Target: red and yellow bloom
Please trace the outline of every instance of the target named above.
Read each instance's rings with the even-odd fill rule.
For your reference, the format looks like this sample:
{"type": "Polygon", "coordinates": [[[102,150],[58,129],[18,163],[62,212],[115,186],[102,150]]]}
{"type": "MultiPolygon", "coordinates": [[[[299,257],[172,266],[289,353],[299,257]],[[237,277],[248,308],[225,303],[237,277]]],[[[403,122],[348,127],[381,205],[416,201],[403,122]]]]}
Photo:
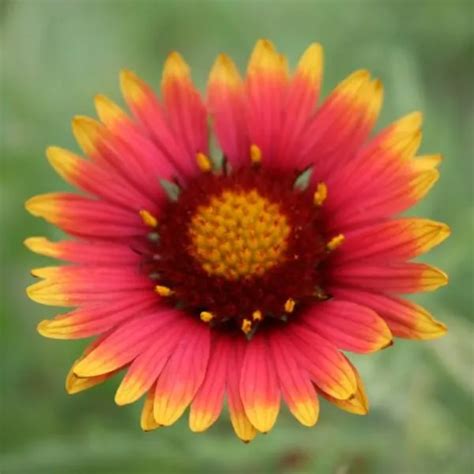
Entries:
{"type": "Polygon", "coordinates": [[[382,104],[382,84],[363,70],[351,74],[316,108],[322,73],[322,50],[318,44],[310,45],[291,74],[284,59],[267,40],[260,40],[251,55],[246,77],[242,79],[231,58],[220,54],[212,68],[205,102],[193,85],[189,68],[178,53],[172,53],[165,62],[160,101],[148,85],[128,70],[121,73],[121,86],[131,117],[103,95],[95,97],[99,120],[76,116],[72,130],[87,159],[55,146],[47,149],[47,157],[57,172],[83,194],[53,193],[34,197],[26,203],[28,211],[53,223],[76,239],[54,243],[40,236],[25,240],[32,251],[66,261],[71,265],[32,270],[40,280],[28,288],[28,295],[39,303],[77,308],[40,323],[37,330],[44,336],[61,339],[97,337],[73,365],[65,383],[68,393],[75,393],[98,384],[121,371],[126,371],[114,400],[121,406],[145,397],[141,421],[144,431],[173,424],[190,405],[189,424],[192,431],[204,431],[218,419],[226,398],[235,432],[245,442],[274,426],[282,399],[302,425],[313,426],[318,419],[320,395],[350,413],[365,414],[369,405],[358,372],[341,351],[368,353],[390,346],[394,337],[429,339],[443,335],[447,329],[420,306],[397,295],[433,290],[447,283],[446,274],[430,265],[410,262],[449,236],[448,226],[426,219],[395,217],[424,197],[438,177],[439,155],[416,156],[421,139],[421,114],[411,113],[369,138],[382,104]],[[224,157],[209,151],[209,118],[224,157]]]}

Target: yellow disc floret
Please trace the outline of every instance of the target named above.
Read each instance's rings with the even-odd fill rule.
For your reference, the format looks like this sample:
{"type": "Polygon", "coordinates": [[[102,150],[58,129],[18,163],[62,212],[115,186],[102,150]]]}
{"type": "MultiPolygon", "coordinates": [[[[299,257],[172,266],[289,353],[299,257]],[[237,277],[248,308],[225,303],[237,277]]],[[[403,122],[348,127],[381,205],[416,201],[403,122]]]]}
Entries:
{"type": "Polygon", "coordinates": [[[189,252],[200,262],[207,274],[233,280],[263,275],[267,270],[284,261],[288,237],[291,229],[286,216],[281,210],[279,205],[262,196],[254,189],[252,190],[227,190],[211,198],[209,204],[198,207],[189,224],[189,234],[191,241],[189,252]]]}

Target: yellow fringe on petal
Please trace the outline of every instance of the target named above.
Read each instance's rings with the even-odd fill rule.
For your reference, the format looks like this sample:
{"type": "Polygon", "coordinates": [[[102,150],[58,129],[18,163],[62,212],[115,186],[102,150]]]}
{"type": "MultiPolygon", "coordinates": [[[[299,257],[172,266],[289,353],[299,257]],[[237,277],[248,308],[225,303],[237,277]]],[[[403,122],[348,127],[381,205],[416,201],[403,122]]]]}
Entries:
{"type": "Polygon", "coordinates": [[[209,74],[208,88],[217,85],[224,87],[231,90],[239,90],[242,86],[242,79],[236,66],[230,57],[224,54],[220,54],[216,59],[209,74]]]}
{"type": "Polygon", "coordinates": [[[107,97],[100,94],[95,96],[94,101],[97,113],[102,123],[103,123],[108,127],[112,129],[125,120],[129,119],[128,118],[124,111],[120,107],[107,97]]]}
{"type": "Polygon", "coordinates": [[[133,104],[138,105],[143,102],[146,98],[146,93],[147,87],[145,83],[132,71],[125,69],[120,72],[120,85],[122,94],[127,102],[133,104]]]}
{"type": "Polygon", "coordinates": [[[56,244],[50,241],[44,237],[30,237],[24,240],[24,244],[27,248],[33,252],[38,254],[55,258],[60,258],[61,254],[56,244]]]}
{"type": "Polygon", "coordinates": [[[186,81],[190,80],[190,69],[188,65],[184,60],[182,56],[177,52],[171,52],[168,56],[165,62],[163,71],[162,82],[162,87],[166,88],[170,84],[177,81],[186,81]]]}
{"type": "Polygon", "coordinates": [[[433,291],[447,284],[449,279],[447,274],[441,270],[433,266],[428,265],[426,269],[421,273],[419,284],[423,291],[433,291]]]}
{"type": "Polygon", "coordinates": [[[143,407],[141,414],[140,423],[142,430],[146,432],[154,430],[162,426],[156,422],[154,418],[154,396],[155,392],[154,387],[149,390],[145,399],[143,407]]]}
{"type": "Polygon", "coordinates": [[[299,61],[294,75],[299,75],[309,82],[312,83],[318,84],[321,80],[323,69],[323,47],[318,43],[313,43],[304,52],[299,61]]]}
{"type": "Polygon", "coordinates": [[[97,151],[97,146],[100,140],[101,136],[103,136],[105,132],[104,126],[99,122],[89,117],[83,116],[77,116],[73,118],[72,125],[73,133],[79,145],[86,155],[93,156],[97,151]]]}
{"type": "Polygon", "coordinates": [[[434,155],[425,155],[416,157],[412,160],[411,165],[414,170],[419,171],[426,171],[434,169],[438,167],[441,163],[443,158],[441,154],[436,154],[434,155]]]}
{"type": "Polygon", "coordinates": [[[41,304],[55,306],[70,306],[71,302],[69,296],[65,293],[63,288],[59,282],[47,279],[29,286],[26,291],[29,298],[34,301],[41,304]]]}
{"type": "Polygon", "coordinates": [[[250,422],[245,414],[246,413],[237,413],[231,410],[230,415],[232,425],[236,434],[240,439],[246,443],[254,439],[257,433],[256,429],[250,422]]]}
{"type": "Polygon", "coordinates": [[[257,40],[257,42],[252,52],[247,69],[247,73],[249,76],[260,73],[270,73],[285,74],[285,66],[280,55],[276,50],[273,44],[269,40],[263,39],[257,40]]]}
{"type": "Polygon", "coordinates": [[[71,367],[71,368],[67,376],[65,384],[65,388],[67,393],[72,395],[88,389],[93,387],[104,382],[116,374],[119,371],[114,371],[109,373],[98,376],[92,377],[78,377],[74,372],[74,367],[78,361],[71,367]]]}
{"type": "Polygon", "coordinates": [[[411,186],[411,194],[415,200],[419,200],[427,194],[434,184],[438,181],[439,177],[439,171],[435,169],[432,169],[425,172],[421,173],[412,180],[410,184],[411,186]]]}
{"type": "Polygon", "coordinates": [[[50,222],[55,222],[60,214],[60,209],[58,203],[57,197],[58,197],[57,193],[49,193],[45,194],[39,195],[33,197],[26,201],[25,206],[26,210],[31,214],[36,217],[41,217],[45,219],[50,222]]]}
{"type": "Polygon", "coordinates": [[[293,403],[289,407],[291,412],[300,423],[304,426],[310,427],[314,426],[317,422],[319,418],[319,404],[316,399],[316,403],[311,399],[306,399],[308,400],[303,400],[293,403]]]}
{"type": "Polygon", "coordinates": [[[47,158],[50,164],[57,173],[67,182],[74,184],[74,179],[80,168],[81,158],[68,150],[55,146],[47,147],[46,154],[47,158]]]}

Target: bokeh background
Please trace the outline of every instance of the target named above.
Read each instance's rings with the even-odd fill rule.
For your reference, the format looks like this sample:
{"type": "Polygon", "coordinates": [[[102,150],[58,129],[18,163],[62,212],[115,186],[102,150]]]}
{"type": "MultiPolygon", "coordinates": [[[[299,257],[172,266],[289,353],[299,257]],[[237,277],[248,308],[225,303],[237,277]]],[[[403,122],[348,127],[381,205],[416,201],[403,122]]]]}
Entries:
{"type": "Polygon", "coordinates": [[[473,6],[468,0],[408,1],[262,1],[4,0],[0,3],[1,39],[1,236],[2,241],[1,400],[1,473],[260,473],[457,474],[473,472],[473,274],[473,132],[474,128],[473,79],[473,6]],[[452,238],[427,258],[450,273],[450,286],[418,299],[450,326],[447,338],[421,343],[398,340],[393,348],[371,356],[353,357],[365,378],[372,407],[367,418],[343,413],[323,402],[319,425],[311,430],[300,426],[283,410],[275,430],[246,446],[234,437],[226,416],[204,435],[188,433],[186,416],[174,427],[143,434],[138,425],[140,405],[118,408],[112,400],[118,379],[75,396],[67,396],[62,386],[66,372],[86,341],[65,342],[43,339],[35,331],[36,324],[56,311],[27,301],[24,289],[31,281],[28,268],[48,264],[48,260],[27,252],[21,242],[28,235],[61,236],[55,229],[23,212],[23,200],[35,193],[68,189],[48,166],[43,154],[46,145],[55,144],[76,149],[68,123],[74,114],[93,114],[92,95],[101,91],[120,101],[117,72],[123,67],[131,68],[158,87],[163,60],[170,50],[179,49],[190,63],[196,83],[204,89],[208,69],[218,52],[229,52],[243,68],[256,38],[270,37],[293,63],[309,42],[316,40],[324,44],[326,56],[324,94],[353,69],[365,66],[385,82],[386,98],[380,125],[417,108],[425,113],[423,152],[443,152],[442,178],[428,198],[411,213],[448,222],[453,230],[452,238]]]}

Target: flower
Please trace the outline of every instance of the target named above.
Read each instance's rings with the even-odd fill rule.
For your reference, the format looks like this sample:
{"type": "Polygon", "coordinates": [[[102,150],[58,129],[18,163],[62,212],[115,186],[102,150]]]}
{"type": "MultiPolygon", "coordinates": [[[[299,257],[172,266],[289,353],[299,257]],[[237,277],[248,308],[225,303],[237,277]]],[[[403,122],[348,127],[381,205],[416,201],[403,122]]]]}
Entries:
{"type": "Polygon", "coordinates": [[[274,426],[282,399],[302,425],[313,426],[318,419],[320,395],[348,412],[365,415],[369,406],[359,373],[341,351],[368,353],[391,346],[393,336],[412,339],[429,339],[443,335],[447,329],[420,306],[396,295],[433,290],[448,282],[445,273],[427,264],[409,262],[449,236],[448,226],[428,219],[395,217],[424,197],[438,178],[439,155],[415,156],[421,141],[421,113],[411,113],[369,138],[382,104],[382,84],[363,69],[351,74],[315,109],[322,73],[322,48],[314,43],[304,52],[294,72],[289,74],[286,61],[267,40],[259,40],[252,54],[244,81],[229,56],[219,55],[210,73],[205,103],[193,85],[189,68],[177,52],[166,59],[161,87],[162,101],[130,70],[121,71],[121,88],[133,119],[107,98],[99,94],[95,102],[100,121],[80,116],[73,119],[73,132],[87,159],[55,146],[47,149],[48,161],[63,178],[86,194],[53,193],[32,197],[25,205],[31,214],[45,218],[76,239],[54,243],[42,237],[30,237],[25,243],[33,252],[68,261],[70,265],[36,269],[31,273],[42,280],[27,288],[31,299],[44,304],[77,308],[38,324],[40,334],[61,340],[98,336],[73,365],[65,383],[68,393],[75,393],[98,384],[123,370],[127,371],[114,397],[117,404],[124,405],[146,396],[140,424],[145,431],[173,424],[190,405],[190,430],[204,431],[219,418],[226,397],[234,431],[244,442],[274,426]],[[208,117],[224,156],[210,151],[208,117]]]}

